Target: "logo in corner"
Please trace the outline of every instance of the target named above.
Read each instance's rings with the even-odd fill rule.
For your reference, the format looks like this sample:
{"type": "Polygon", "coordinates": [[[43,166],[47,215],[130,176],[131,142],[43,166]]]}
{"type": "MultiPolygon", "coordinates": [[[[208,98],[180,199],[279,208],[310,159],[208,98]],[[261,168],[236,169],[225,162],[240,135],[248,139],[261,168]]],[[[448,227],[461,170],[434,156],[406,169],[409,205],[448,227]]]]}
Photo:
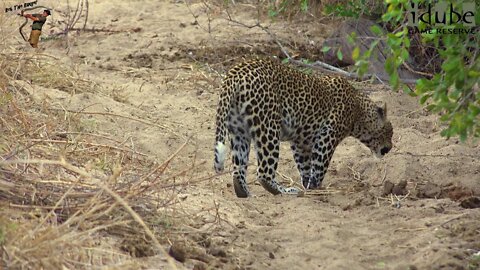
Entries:
{"type": "Polygon", "coordinates": [[[454,3],[443,1],[439,1],[433,4],[431,3],[419,4],[417,1],[413,1],[408,4],[407,15],[408,21],[406,26],[415,27],[416,32],[426,33],[424,32],[432,33],[455,34],[466,33],[464,34],[474,33],[476,24],[475,20],[476,6],[474,2],[465,2],[460,5],[454,5],[454,3]],[[418,30],[419,23],[427,26],[426,29],[418,30]],[[454,28],[450,26],[458,26],[454,28]]]}

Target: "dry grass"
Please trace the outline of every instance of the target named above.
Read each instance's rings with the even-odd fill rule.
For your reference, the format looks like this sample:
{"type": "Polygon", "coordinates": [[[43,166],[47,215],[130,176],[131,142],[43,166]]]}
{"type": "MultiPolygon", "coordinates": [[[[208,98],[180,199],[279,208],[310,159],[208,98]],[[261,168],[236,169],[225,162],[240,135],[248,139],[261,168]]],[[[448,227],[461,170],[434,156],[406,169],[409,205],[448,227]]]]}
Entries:
{"type": "MultiPolygon", "coordinates": [[[[112,138],[100,134],[76,132],[82,124],[74,115],[47,109],[49,105],[46,100],[39,104],[8,81],[4,81],[0,90],[0,201],[2,205],[0,225],[0,239],[3,249],[2,262],[9,268],[57,269],[62,267],[73,268],[88,268],[93,266],[133,263],[131,256],[147,256],[166,253],[158,242],[168,243],[168,228],[156,216],[160,213],[169,213],[168,208],[176,203],[176,193],[171,191],[171,183],[164,174],[172,157],[164,163],[158,165],[152,160],[126,148],[112,138]],[[147,224],[144,220],[155,221],[155,225],[147,224]],[[113,234],[119,241],[108,240],[113,234]],[[93,135],[95,144],[89,141],[93,135]]],[[[4,69],[4,79],[12,75],[12,69],[4,69]]],[[[22,69],[14,69],[21,75],[22,69]]],[[[170,217],[168,223],[176,218],[170,217]]]]}
{"type": "Polygon", "coordinates": [[[26,81],[34,85],[39,86],[56,89],[73,94],[84,92],[95,92],[96,85],[92,82],[81,78],[79,74],[75,71],[75,67],[59,64],[59,60],[51,56],[38,53],[4,53],[1,56],[3,61],[10,64],[3,64],[4,73],[11,75],[10,80],[21,80],[26,81]]]}
{"type": "MultiPolygon", "coordinates": [[[[96,267],[138,268],[141,262],[134,257],[159,255],[159,261],[173,269],[176,264],[167,254],[163,245],[171,243],[178,236],[171,233],[184,223],[183,217],[175,213],[178,190],[187,184],[175,182],[166,171],[178,152],[174,153],[168,160],[159,164],[153,159],[126,147],[123,142],[106,134],[101,134],[85,128],[80,115],[53,109],[48,100],[35,97],[23,86],[53,88],[73,94],[86,91],[93,92],[97,91],[95,83],[83,79],[68,66],[51,56],[32,51],[24,52],[12,52],[11,46],[5,46],[0,52],[0,269],[89,269],[96,267]]],[[[1,38],[0,43],[8,45],[8,40],[1,38]]],[[[187,172],[175,173],[181,176],[187,172]]]]}

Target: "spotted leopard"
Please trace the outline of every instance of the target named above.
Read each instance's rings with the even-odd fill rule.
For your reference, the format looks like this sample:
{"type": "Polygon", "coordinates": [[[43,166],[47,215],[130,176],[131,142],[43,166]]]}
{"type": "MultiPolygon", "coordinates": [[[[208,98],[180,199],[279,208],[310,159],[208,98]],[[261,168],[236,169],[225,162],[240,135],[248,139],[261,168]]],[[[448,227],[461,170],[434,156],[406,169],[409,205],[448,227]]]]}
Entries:
{"type": "Polygon", "coordinates": [[[278,183],[275,177],[279,159],[279,151],[280,141],[290,141],[295,161],[300,174],[303,186],[307,189],[315,189],[320,187],[336,147],[345,137],[352,136],[358,139],[369,148],[376,156],[382,157],[392,149],[392,140],[393,131],[391,123],[386,119],[386,106],[378,106],[364,93],[355,89],[348,81],[341,77],[327,76],[321,77],[309,75],[272,60],[264,59],[253,59],[239,64],[232,68],[224,79],[217,109],[216,121],[214,169],[218,173],[223,171],[227,150],[226,141],[230,138],[233,160],[233,180],[235,193],[239,197],[246,197],[250,195],[246,181],[246,174],[251,141],[255,147],[258,166],[257,179],[265,189],[274,194],[288,193],[297,194],[301,190],[294,187],[285,187],[278,183]]]}

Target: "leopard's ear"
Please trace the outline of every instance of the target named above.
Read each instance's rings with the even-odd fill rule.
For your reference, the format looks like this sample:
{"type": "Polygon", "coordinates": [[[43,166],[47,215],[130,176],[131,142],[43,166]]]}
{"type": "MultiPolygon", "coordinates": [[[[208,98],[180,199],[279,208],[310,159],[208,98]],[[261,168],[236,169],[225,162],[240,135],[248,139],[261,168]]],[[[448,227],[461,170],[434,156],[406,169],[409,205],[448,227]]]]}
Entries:
{"type": "Polygon", "coordinates": [[[386,117],[387,109],[386,103],[383,103],[383,106],[377,106],[377,109],[378,119],[380,123],[381,124],[382,124],[386,121],[386,117]]]}

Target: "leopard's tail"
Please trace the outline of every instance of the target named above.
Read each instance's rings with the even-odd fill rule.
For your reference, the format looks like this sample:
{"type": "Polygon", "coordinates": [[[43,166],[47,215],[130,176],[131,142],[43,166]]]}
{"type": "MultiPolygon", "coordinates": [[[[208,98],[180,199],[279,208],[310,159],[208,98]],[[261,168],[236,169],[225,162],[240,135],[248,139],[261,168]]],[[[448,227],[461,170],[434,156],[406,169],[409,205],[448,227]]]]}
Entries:
{"type": "Polygon", "coordinates": [[[219,173],[224,170],[224,162],[226,158],[228,149],[227,147],[228,135],[227,120],[229,112],[231,99],[231,94],[228,88],[224,87],[220,97],[217,109],[216,120],[215,145],[215,150],[214,167],[216,172],[219,173]]]}

